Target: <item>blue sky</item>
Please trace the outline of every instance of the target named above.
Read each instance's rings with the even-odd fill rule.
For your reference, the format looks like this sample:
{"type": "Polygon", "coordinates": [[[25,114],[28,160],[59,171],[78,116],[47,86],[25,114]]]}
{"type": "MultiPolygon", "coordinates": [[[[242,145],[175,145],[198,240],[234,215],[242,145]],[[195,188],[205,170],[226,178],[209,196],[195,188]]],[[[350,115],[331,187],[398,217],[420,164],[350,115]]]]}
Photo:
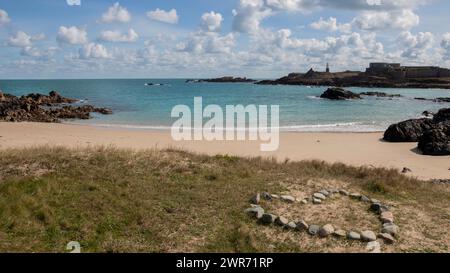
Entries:
{"type": "Polygon", "coordinates": [[[363,69],[371,61],[391,61],[417,65],[437,65],[450,67],[450,2],[443,0],[225,0],[149,0],[145,1],[135,0],[110,1],[106,0],[81,0],[81,5],[68,5],[79,0],[0,0],[0,78],[136,78],[211,77],[229,75],[262,78],[274,78],[293,71],[306,71],[311,67],[320,70],[329,62],[333,70],[352,69],[363,69]]]}

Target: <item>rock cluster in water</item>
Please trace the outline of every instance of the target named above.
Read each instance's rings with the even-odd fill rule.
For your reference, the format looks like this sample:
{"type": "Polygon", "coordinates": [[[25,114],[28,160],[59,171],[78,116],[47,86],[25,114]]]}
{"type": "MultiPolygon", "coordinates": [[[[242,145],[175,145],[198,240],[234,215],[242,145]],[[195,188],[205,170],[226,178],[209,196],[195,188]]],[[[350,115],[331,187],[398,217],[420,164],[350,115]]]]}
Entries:
{"type": "Polygon", "coordinates": [[[321,238],[325,238],[332,236],[353,241],[360,241],[368,243],[366,250],[373,252],[381,252],[379,243],[376,239],[381,239],[384,243],[389,244],[395,243],[399,233],[399,228],[394,222],[394,216],[389,207],[376,199],[372,199],[359,193],[351,193],[344,189],[339,190],[335,189],[328,189],[313,193],[310,198],[299,200],[291,196],[286,195],[282,196],[265,192],[260,194],[259,192],[249,200],[253,206],[245,211],[246,213],[257,220],[261,225],[269,225],[273,224],[284,228],[288,230],[299,231],[304,231],[313,236],[318,236],[321,238]],[[378,234],[370,230],[365,230],[360,232],[353,230],[346,231],[337,227],[331,223],[323,225],[308,223],[304,220],[290,220],[283,216],[270,213],[265,211],[261,205],[262,201],[270,202],[276,200],[297,205],[304,205],[310,202],[317,205],[321,204],[333,195],[346,196],[350,198],[367,204],[372,212],[378,215],[382,226],[378,234]]]}
{"type": "Polygon", "coordinates": [[[342,88],[336,87],[332,87],[334,88],[329,88],[319,97],[332,100],[342,100],[357,99],[361,99],[361,97],[360,95],[344,89],[342,88]]]}
{"type": "Polygon", "coordinates": [[[5,94],[0,91],[0,121],[15,122],[59,122],[63,119],[91,119],[91,113],[112,114],[112,110],[105,108],[97,108],[91,105],[75,106],[69,105],[77,102],[77,100],[63,97],[55,91],[50,92],[49,95],[35,94],[35,93],[24,96],[18,97],[9,94],[5,94]]]}

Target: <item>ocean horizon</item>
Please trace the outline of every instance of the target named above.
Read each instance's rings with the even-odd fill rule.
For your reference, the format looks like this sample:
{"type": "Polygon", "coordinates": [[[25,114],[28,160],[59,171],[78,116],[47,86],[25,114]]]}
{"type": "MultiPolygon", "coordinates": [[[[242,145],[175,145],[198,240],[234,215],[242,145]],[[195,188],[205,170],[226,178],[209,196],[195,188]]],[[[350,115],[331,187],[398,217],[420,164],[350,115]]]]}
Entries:
{"type": "Polygon", "coordinates": [[[277,85],[257,85],[250,83],[186,83],[184,79],[147,79],[61,79],[39,80],[33,79],[11,80],[0,80],[0,90],[17,96],[32,93],[47,93],[55,89],[63,96],[81,100],[78,104],[88,104],[110,108],[115,112],[112,116],[94,115],[93,119],[80,121],[65,121],[65,123],[80,124],[110,128],[119,128],[135,130],[168,130],[176,119],[171,117],[171,111],[174,106],[182,104],[193,107],[194,97],[203,97],[203,105],[215,104],[224,107],[228,105],[280,105],[280,131],[291,132],[382,132],[391,124],[407,119],[421,117],[424,111],[436,111],[449,105],[449,103],[440,103],[413,99],[417,97],[432,99],[439,97],[450,97],[450,90],[440,89],[355,88],[346,88],[356,93],[371,91],[379,91],[391,94],[399,94],[403,97],[392,98],[366,97],[362,100],[332,101],[318,98],[329,87],[325,86],[317,87],[277,85]],[[153,86],[147,86],[146,83],[153,83],[153,86]]]}

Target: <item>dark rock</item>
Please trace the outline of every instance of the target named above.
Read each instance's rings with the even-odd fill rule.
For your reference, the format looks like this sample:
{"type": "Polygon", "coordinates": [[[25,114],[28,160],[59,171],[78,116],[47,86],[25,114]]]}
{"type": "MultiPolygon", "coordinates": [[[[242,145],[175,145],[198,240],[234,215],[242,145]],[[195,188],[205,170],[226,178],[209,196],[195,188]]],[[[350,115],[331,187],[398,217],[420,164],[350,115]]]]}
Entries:
{"type": "Polygon", "coordinates": [[[418,147],[422,152],[425,155],[441,156],[450,155],[450,126],[446,128],[440,128],[435,129],[425,132],[419,140],[418,147]]]}
{"type": "Polygon", "coordinates": [[[247,77],[231,77],[225,76],[227,77],[214,78],[210,79],[190,80],[186,80],[186,83],[199,83],[203,82],[220,83],[251,83],[256,82],[256,80],[245,78],[247,77]]]}
{"type": "Polygon", "coordinates": [[[410,173],[413,171],[409,168],[405,167],[402,169],[402,172],[403,174],[410,173]]]}
{"type": "Polygon", "coordinates": [[[338,88],[334,87],[336,88],[329,88],[319,97],[332,100],[342,100],[357,99],[361,99],[360,95],[354,93],[350,91],[346,90],[342,88],[338,88]]]}
{"type": "Polygon", "coordinates": [[[265,225],[273,224],[277,218],[278,217],[272,214],[265,213],[260,220],[262,224],[267,224],[265,225]]]}
{"type": "Polygon", "coordinates": [[[87,119],[91,118],[90,114],[94,112],[105,114],[112,114],[112,110],[105,108],[95,108],[94,106],[86,105],[79,107],[75,107],[65,104],[70,104],[75,102],[78,100],[63,97],[55,91],[52,91],[48,96],[35,93],[20,97],[1,93],[0,96],[0,121],[17,122],[58,122],[62,119],[87,119]]]}
{"type": "Polygon", "coordinates": [[[433,117],[434,115],[434,113],[429,111],[424,111],[422,114],[423,116],[428,117],[433,117]]]}
{"type": "Polygon", "coordinates": [[[450,102],[450,98],[437,98],[433,101],[438,102],[448,102],[446,103],[450,102]]]}
{"type": "Polygon", "coordinates": [[[361,95],[368,96],[385,97],[389,98],[402,97],[402,95],[398,94],[389,94],[382,92],[363,92],[359,94],[361,95]]]}
{"type": "Polygon", "coordinates": [[[419,138],[423,135],[425,131],[430,130],[433,126],[433,121],[429,119],[425,118],[423,119],[414,119],[401,122],[397,124],[394,124],[389,127],[384,134],[384,140],[391,142],[418,142],[419,138]]]}
{"type": "Polygon", "coordinates": [[[433,122],[438,123],[443,122],[450,121],[450,108],[443,108],[445,109],[441,109],[434,115],[433,122]]]}

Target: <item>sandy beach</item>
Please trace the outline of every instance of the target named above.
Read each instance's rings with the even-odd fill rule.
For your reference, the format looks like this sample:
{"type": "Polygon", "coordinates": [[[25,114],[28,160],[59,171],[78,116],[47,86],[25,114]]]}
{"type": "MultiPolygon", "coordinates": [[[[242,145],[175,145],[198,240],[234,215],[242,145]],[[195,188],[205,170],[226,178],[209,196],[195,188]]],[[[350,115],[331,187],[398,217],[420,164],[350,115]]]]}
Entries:
{"type": "Polygon", "coordinates": [[[171,139],[170,132],[160,131],[144,131],[106,128],[83,125],[35,123],[0,123],[0,149],[32,147],[42,145],[70,147],[71,148],[95,146],[113,146],[121,148],[141,149],[164,148],[177,148],[210,155],[221,154],[244,156],[253,156],[274,157],[280,160],[290,159],[295,161],[317,159],[332,163],[337,162],[358,166],[368,166],[394,168],[400,170],[407,167],[414,171],[410,175],[424,180],[433,179],[450,179],[450,161],[448,156],[442,157],[436,157],[424,156],[417,153],[415,143],[388,143],[381,141],[382,133],[281,133],[280,140],[280,147],[276,152],[264,153],[260,151],[260,142],[240,141],[217,142],[199,141],[187,141],[177,142],[171,139]]]}

